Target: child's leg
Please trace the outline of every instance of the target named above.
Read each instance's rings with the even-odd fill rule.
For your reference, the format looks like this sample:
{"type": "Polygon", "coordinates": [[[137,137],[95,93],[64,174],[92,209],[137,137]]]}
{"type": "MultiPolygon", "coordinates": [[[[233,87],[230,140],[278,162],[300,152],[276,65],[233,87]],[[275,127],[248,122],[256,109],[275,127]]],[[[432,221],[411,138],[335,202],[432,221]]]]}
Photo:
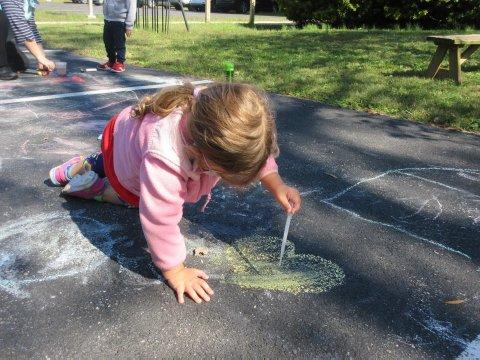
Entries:
{"type": "Polygon", "coordinates": [[[63,194],[86,199],[94,199],[98,201],[112,203],[118,205],[123,205],[128,206],[129,204],[123,201],[110,184],[105,174],[104,168],[103,157],[102,153],[94,153],[84,159],[81,163],[75,164],[72,168],[73,179],[68,183],[62,191],[63,194]]]}
{"type": "Polygon", "coordinates": [[[102,197],[102,201],[114,204],[119,205],[129,206],[129,204],[122,200],[113,188],[109,183],[107,178],[107,185],[103,193],[102,197]]]}
{"type": "Polygon", "coordinates": [[[115,22],[114,25],[114,43],[116,55],[116,60],[121,63],[124,63],[126,58],[126,37],[125,33],[126,27],[125,23],[121,22],[115,22]]]}
{"type": "Polygon", "coordinates": [[[119,205],[127,205],[118,195],[109,183],[107,178],[101,178],[93,171],[86,171],[85,173],[76,175],[62,190],[62,194],[85,199],[93,199],[102,202],[107,202],[119,205]]]}
{"type": "Polygon", "coordinates": [[[83,163],[83,169],[84,170],[80,169],[80,173],[82,173],[86,171],[93,171],[99,175],[99,177],[103,178],[106,177],[105,170],[104,172],[103,154],[101,153],[94,153],[85,158],[85,159],[83,163]]]}
{"type": "Polygon", "coordinates": [[[49,177],[52,183],[57,186],[63,186],[68,183],[73,176],[71,173],[71,169],[75,169],[75,174],[78,174],[77,168],[81,167],[84,160],[84,156],[77,156],[64,163],[51,169],[49,173],[49,177]]]}
{"type": "Polygon", "coordinates": [[[114,36],[115,36],[113,25],[115,23],[106,20],[104,21],[103,38],[108,59],[110,64],[116,63],[115,40],[114,36]]]}
{"type": "Polygon", "coordinates": [[[103,157],[101,153],[94,153],[85,158],[84,156],[77,156],[60,165],[55,167],[51,169],[49,175],[51,182],[55,185],[59,186],[63,186],[67,184],[74,176],[85,173],[87,171],[92,170],[96,172],[101,178],[106,177],[103,168],[103,157]]]}

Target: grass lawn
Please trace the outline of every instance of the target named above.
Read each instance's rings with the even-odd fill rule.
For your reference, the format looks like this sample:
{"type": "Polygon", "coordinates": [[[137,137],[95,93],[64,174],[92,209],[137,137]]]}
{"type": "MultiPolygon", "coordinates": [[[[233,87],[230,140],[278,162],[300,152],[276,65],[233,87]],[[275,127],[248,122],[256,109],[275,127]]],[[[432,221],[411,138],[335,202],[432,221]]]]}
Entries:
{"type": "MultiPolygon", "coordinates": [[[[429,34],[446,33],[442,31],[400,30],[322,30],[315,28],[300,30],[285,27],[277,30],[251,29],[239,24],[192,24],[188,34],[182,24],[173,24],[169,35],[158,34],[138,29],[127,43],[127,59],[129,63],[198,77],[223,80],[222,62],[226,60],[234,61],[237,71],[234,79],[257,84],[271,92],[316,100],[341,107],[366,111],[473,131],[480,131],[480,50],[464,66],[464,85],[458,86],[451,80],[430,80],[422,77],[436,47],[424,39],[429,34]]],[[[101,58],[105,58],[101,24],[57,26],[46,24],[40,27],[48,47],[62,48],[76,53],[101,58]]]]}
{"type": "MultiPolygon", "coordinates": [[[[94,22],[103,23],[103,15],[96,15],[96,19],[88,19],[87,13],[70,12],[64,11],[39,10],[35,12],[35,18],[36,22],[55,22],[59,23],[68,22],[94,22]]],[[[54,23],[50,25],[55,25],[54,23]]]]}

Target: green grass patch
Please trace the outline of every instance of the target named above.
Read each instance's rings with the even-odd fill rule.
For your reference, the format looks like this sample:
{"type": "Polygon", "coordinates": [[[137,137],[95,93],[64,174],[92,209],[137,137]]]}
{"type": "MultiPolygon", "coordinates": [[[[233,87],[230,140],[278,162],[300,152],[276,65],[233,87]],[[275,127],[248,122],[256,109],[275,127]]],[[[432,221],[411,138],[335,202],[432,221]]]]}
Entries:
{"type": "MultiPolygon", "coordinates": [[[[96,15],[96,19],[88,19],[87,14],[88,16],[87,9],[85,13],[65,11],[41,10],[37,10],[35,13],[35,18],[37,22],[56,22],[60,25],[64,25],[63,22],[77,22],[81,21],[90,23],[91,22],[103,22],[103,15],[96,15]]],[[[56,25],[54,24],[48,24],[51,25],[56,25]]]]}
{"type": "MultiPolygon", "coordinates": [[[[422,77],[436,47],[424,39],[428,35],[448,32],[411,30],[322,30],[312,26],[302,30],[284,26],[278,29],[264,28],[251,29],[240,24],[191,24],[191,31],[187,33],[183,24],[172,24],[170,33],[166,35],[137,29],[127,44],[127,61],[132,64],[204,78],[223,80],[222,63],[226,60],[234,61],[236,68],[235,80],[257,84],[271,92],[311,99],[346,108],[366,111],[472,131],[480,131],[480,50],[464,65],[464,85],[458,86],[451,80],[432,80],[422,77]]],[[[45,24],[40,27],[49,47],[63,48],[79,54],[101,58],[105,57],[102,39],[102,26],[98,24],[58,26],[45,24]]]]}

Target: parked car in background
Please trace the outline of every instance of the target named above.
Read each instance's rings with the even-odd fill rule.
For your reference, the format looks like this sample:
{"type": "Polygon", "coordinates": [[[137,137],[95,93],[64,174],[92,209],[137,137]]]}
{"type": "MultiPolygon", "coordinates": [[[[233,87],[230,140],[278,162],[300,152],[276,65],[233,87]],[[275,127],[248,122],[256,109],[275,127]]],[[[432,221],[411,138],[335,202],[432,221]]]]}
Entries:
{"type": "MultiPolygon", "coordinates": [[[[168,0],[137,0],[137,7],[144,7],[142,6],[146,5],[149,7],[153,7],[154,5],[167,7],[168,5],[168,0]]],[[[190,3],[190,0],[174,0],[170,0],[170,7],[174,7],[175,9],[180,10],[180,1],[181,1],[184,7],[184,8],[188,8],[188,4],[190,3]]],[[[103,0],[93,0],[96,1],[102,1],[103,4],[103,0]]]]}
{"type": "Polygon", "coordinates": [[[172,0],[170,2],[173,7],[177,10],[179,10],[181,9],[180,5],[180,1],[181,1],[185,10],[185,8],[188,9],[189,7],[189,3],[190,5],[191,0],[172,0]]]}
{"type": "MultiPolygon", "coordinates": [[[[140,8],[144,6],[153,7],[154,5],[161,6],[162,4],[162,0],[137,0],[137,7],[140,8]]],[[[166,1],[165,2],[166,4],[166,1]]]]}
{"type": "MultiPolygon", "coordinates": [[[[233,10],[234,11],[245,14],[245,13],[249,12],[250,0],[216,0],[214,10],[217,11],[224,11],[228,12],[233,10]]],[[[256,0],[256,11],[263,11],[277,13],[279,10],[278,3],[274,0],[256,0]]]]}
{"type": "MultiPolygon", "coordinates": [[[[205,0],[190,0],[190,2],[187,6],[190,11],[204,11],[205,9],[205,0]]],[[[211,9],[213,10],[215,8],[216,0],[211,0],[211,9]]]]}
{"type": "Polygon", "coordinates": [[[203,11],[205,8],[205,0],[190,0],[189,4],[187,6],[188,10],[193,11],[203,11]]]}

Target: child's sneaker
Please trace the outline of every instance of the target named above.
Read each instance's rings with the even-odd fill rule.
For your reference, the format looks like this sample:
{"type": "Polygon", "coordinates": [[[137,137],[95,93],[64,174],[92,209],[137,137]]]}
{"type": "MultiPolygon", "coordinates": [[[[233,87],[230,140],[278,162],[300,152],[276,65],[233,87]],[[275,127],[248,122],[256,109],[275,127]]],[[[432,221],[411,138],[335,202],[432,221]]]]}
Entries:
{"type": "Polygon", "coordinates": [[[77,156],[58,166],[51,169],[49,175],[50,180],[54,185],[59,186],[63,186],[67,184],[70,180],[68,173],[68,171],[71,166],[83,161],[83,156],[77,156]]]}
{"type": "Polygon", "coordinates": [[[103,193],[105,186],[105,180],[99,177],[96,173],[92,171],[88,171],[88,172],[74,176],[68,184],[64,188],[61,193],[64,194],[85,199],[95,199],[100,200],[101,196],[103,193]]]}
{"type": "Polygon", "coordinates": [[[108,61],[102,64],[98,64],[96,69],[106,71],[111,70],[111,69],[114,64],[112,62],[108,61]]]}
{"type": "Polygon", "coordinates": [[[111,70],[113,72],[120,73],[125,71],[125,65],[123,63],[119,62],[116,62],[112,65],[111,70]]]}

